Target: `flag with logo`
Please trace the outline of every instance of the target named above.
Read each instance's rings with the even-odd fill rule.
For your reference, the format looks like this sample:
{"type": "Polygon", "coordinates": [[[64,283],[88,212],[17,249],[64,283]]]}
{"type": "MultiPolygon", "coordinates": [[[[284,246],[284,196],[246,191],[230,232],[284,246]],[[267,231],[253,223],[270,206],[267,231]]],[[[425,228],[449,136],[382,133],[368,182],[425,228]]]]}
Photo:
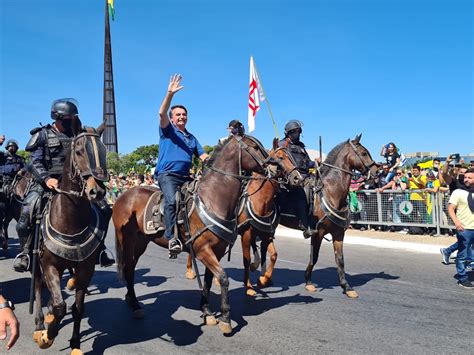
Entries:
{"type": "Polygon", "coordinates": [[[260,109],[260,103],[265,100],[263,89],[258,75],[254,61],[252,55],[250,58],[250,67],[249,90],[248,115],[248,129],[249,133],[255,130],[255,120],[257,111],[260,109]]]}

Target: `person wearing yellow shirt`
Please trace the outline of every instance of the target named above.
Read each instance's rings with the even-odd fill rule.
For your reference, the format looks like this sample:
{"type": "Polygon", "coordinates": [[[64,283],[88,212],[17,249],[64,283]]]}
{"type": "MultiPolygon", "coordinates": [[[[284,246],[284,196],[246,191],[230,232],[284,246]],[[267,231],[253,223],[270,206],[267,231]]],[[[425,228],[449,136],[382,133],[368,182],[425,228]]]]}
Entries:
{"type": "MultiPolygon", "coordinates": [[[[412,204],[413,208],[412,214],[414,223],[426,223],[425,217],[426,213],[425,194],[422,192],[412,192],[410,195],[410,200],[412,204]]],[[[421,175],[421,171],[419,165],[414,165],[411,170],[411,174],[408,177],[408,190],[424,190],[426,187],[427,179],[425,175],[421,175]]]]}

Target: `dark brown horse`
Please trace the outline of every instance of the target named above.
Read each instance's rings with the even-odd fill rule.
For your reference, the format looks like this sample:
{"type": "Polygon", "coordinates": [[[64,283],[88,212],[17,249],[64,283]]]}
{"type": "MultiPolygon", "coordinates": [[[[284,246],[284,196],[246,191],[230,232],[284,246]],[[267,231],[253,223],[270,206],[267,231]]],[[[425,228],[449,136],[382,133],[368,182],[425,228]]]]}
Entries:
{"type": "MultiPolygon", "coordinates": [[[[259,266],[257,261],[252,266],[250,252],[251,248],[255,243],[258,236],[261,241],[260,248],[266,252],[261,254],[265,257],[268,252],[270,255],[270,263],[268,263],[266,270],[263,270],[258,282],[259,287],[266,287],[271,281],[271,277],[275,263],[277,258],[277,254],[273,239],[276,228],[279,222],[279,212],[276,203],[276,198],[280,188],[280,183],[286,183],[275,179],[269,179],[257,173],[253,173],[254,179],[250,180],[246,186],[242,195],[238,221],[239,226],[238,232],[241,236],[241,242],[243,254],[244,274],[244,284],[247,296],[254,296],[256,293],[250,281],[250,270],[255,270],[259,266]]],[[[302,181],[302,176],[296,169],[291,155],[288,151],[286,145],[273,151],[273,155],[280,157],[283,161],[287,161],[286,171],[292,171],[294,178],[285,181],[291,186],[299,185],[302,181]]],[[[186,277],[190,279],[195,277],[192,267],[191,258],[188,256],[186,277]]],[[[262,266],[266,265],[265,260],[262,260],[262,266]]]]}
{"type": "MultiPolygon", "coordinates": [[[[195,206],[189,214],[189,242],[182,241],[206,267],[200,307],[206,324],[211,325],[218,323],[209,307],[209,297],[213,274],[219,280],[221,293],[221,315],[219,319],[219,326],[224,333],[232,332],[228,294],[229,279],[220,264],[220,260],[224,255],[229,244],[236,239],[236,211],[241,193],[241,182],[249,177],[240,175],[241,170],[275,175],[275,168],[271,174],[267,167],[276,164],[284,169],[288,169],[287,159],[273,154],[269,156],[258,140],[249,136],[239,137],[232,136],[221,148],[216,150],[210,163],[198,184],[194,197],[195,206]],[[216,220],[227,230],[217,227],[216,220]]],[[[112,217],[116,232],[117,263],[119,275],[125,279],[127,286],[126,300],[133,310],[135,317],[143,317],[143,311],[136,297],[134,287],[134,272],[139,258],[144,252],[149,242],[152,241],[158,245],[166,248],[168,244],[162,231],[152,235],[145,235],[143,217],[148,199],[156,190],[145,187],[136,187],[124,193],[115,203],[112,217]]],[[[182,225],[180,237],[188,233],[182,225]]],[[[276,140],[273,147],[276,148],[276,140]]]]}
{"type": "MultiPolygon", "coordinates": [[[[312,282],[311,278],[313,269],[317,262],[323,237],[327,234],[331,233],[336,264],[341,286],[348,297],[355,298],[359,296],[349,284],[345,276],[343,249],[344,234],[349,222],[349,214],[347,200],[353,170],[357,170],[370,177],[375,177],[378,166],[373,160],[369,152],[360,142],[361,135],[357,135],[354,140],[348,140],[338,145],[330,151],[320,169],[320,182],[314,189],[314,199],[312,214],[317,227],[317,234],[311,237],[311,252],[310,261],[305,271],[306,289],[311,292],[317,291],[317,287],[312,282]]],[[[288,214],[282,213],[280,223],[288,227],[298,229],[298,220],[288,214]]],[[[268,268],[262,280],[262,284],[273,276],[268,268]]],[[[262,249],[262,261],[264,258],[265,249],[262,249]]],[[[286,207],[282,205],[282,210],[286,207]]]]}
{"type": "Polygon", "coordinates": [[[105,192],[103,182],[106,178],[105,153],[105,148],[100,140],[100,135],[93,128],[81,129],[80,120],[75,129],[75,137],[72,141],[70,150],[67,150],[62,176],[57,193],[49,201],[44,213],[41,224],[41,229],[43,237],[39,257],[40,271],[35,272],[35,316],[36,330],[33,337],[39,347],[43,349],[51,346],[60,329],[60,322],[66,314],[66,304],[62,297],[60,281],[65,269],[74,269],[76,282],[75,302],[72,307],[73,324],[73,333],[69,343],[73,354],[81,354],[80,347],[80,324],[84,311],[84,299],[87,288],[93,275],[99,245],[104,229],[100,212],[90,203],[98,201],[104,196],[105,192]],[[47,330],[45,330],[41,299],[42,283],[42,277],[51,294],[50,302],[52,313],[47,330]]]}

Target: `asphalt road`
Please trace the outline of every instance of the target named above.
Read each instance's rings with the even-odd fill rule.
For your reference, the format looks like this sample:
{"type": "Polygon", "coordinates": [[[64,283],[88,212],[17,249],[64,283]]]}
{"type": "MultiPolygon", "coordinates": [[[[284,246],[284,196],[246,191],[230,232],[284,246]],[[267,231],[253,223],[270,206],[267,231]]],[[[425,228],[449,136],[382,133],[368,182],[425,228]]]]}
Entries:
{"type": "MultiPolygon", "coordinates": [[[[86,314],[81,324],[82,338],[81,350],[89,354],[226,353],[413,353],[473,353],[473,331],[474,291],[458,288],[454,278],[454,265],[444,266],[438,255],[357,245],[345,245],[345,257],[348,280],[360,295],[358,299],[347,299],[339,286],[331,245],[324,241],[319,262],[312,277],[319,287],[319,292],[309,294],[304,288],[303,271],[308,260],[309,246],[307,241],[288,238],[276,238],[279,258],[274,275],[274,286],[261,291],[256,298],[247,298],[241,281],[243,277],[240,246],[234,248],[231,262],[222,261],[231,281],[230,289],[231,314],[234,330],[232,336],[223,336],[218,327],[202,326],[199,308],[200,294],[196,282],[185,279],[185,254],[173,261],[168,259],[166,250],[151,245],[139,262],[136,274],[136,293],[145,310],[145,318],[141,320],[132,319],[131,313],[124,301],[125,288],[117,279],[114,267],[97,268],[90,287],[91,295],[86,297],[86,314]]],[[[67,354],[72,328],[72,319],[69,311],[63,321],[64,325],[50,350],[39,350],[33,340],[34,318],[28,314],[28,297],[29,275],[16,273],[11,268],[13,257],[19,249],[17,239],[13,239],[8,254],[0,251],[0,280],[5,294],[17,304],[16,313],[21,323],[21,337],[10,354],[67,354]]],[[[210,298],[213,309],[219,310],[219,291],[210,298]]],[[[73,301],[72,293],[65,289],[64,294],[69,307],[73,301]]],[[[107,243],[114,250],[114,237],[110,230],[107,243]]],[[[255,283],[258,276],[255,272],[252,276],[255,283]]],[[[13,227],[10,235],[15,235],[13,227]]]]}

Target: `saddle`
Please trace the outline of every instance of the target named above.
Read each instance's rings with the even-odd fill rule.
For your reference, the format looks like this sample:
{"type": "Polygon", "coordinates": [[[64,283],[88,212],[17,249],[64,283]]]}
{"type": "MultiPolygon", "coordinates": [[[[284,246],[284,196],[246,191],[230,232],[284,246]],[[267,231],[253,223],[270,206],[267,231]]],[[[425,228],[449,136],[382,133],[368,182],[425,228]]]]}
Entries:
{"type": "Polygon", "coordinates": [[[68,235],[61,233],[54,229],[50,222],[50,209],[51,205],[49,202],[46,207],[41,223],[41,229],[44,245],[54,254],[68,260],[78,262],[82,261],[89,257],[97,248],[100,244],[105,234],[106,226],[100,212],[99,207],[93,204],[90,205],[92,216],[92,220],[89,226],[78,233],[72,235],[68,235]]]}
{"type": "MultiPolygon", "coordinates": [[[[144,233],[147,235],[154,234],[165,229],[164,210],[164,197],[161,191],[157,188],[148,188],[155,191],[148,199],[143,217],[144,233]]],[[[192,180],[183,184],[180,191],[177,192],[177,218],[176,218],[178,225],[183,225],[185,216],[184,215],[185,205],[188,212],[187,218],[190,217],[194,209],[194,199],[193,197],[198,185],[198,180],[192,180]]]]}

